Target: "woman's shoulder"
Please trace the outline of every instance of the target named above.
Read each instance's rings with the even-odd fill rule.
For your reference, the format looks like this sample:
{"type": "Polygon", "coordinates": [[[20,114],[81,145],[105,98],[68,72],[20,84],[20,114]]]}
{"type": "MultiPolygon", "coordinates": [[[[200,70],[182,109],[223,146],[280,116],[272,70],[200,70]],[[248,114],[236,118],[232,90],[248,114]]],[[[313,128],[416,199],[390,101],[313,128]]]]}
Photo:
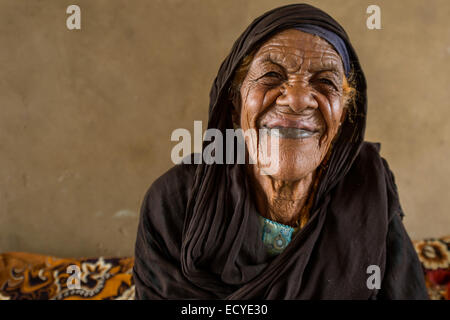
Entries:
{"type": "Polygon", "coordinates": [[[184,220],[185,209],[192,189],[197,164],[189,164],[181,163],[175,165],[155,180],[146,191],[141,208],[141,214],[151,222],[159,223],[165,221],[170,223],[169,220],[184,220]]]}
{"type": "Polygon", "coordinates": [[[380,154],[381,148],[381,143],[364,141],[362,144],[360,151],[357,158],[359,161],[359,163],[364,163],[366,171],[371,165],[375,168],[379,169],[387,175],[389,180],[394,180],[390,182],[396,183],[394,179],[393,174],[389,166],[388,161],[380,154]]]}
{"type": "Polygon", "coordinates": [[[352,170],[359,171],[359,174],[366,176],[372,174],[379,174],[385,171],[387,163],[385,159],[381,155],[381,143],[375,142],[364,141],[361,145],[360,149],[356,158],[352,166],[352,170]]]}
{"type": "Polygon", "coordinates": [[[155,180],[146,191],[141,207],[137,237],[136,242],[136,257],[142,257],[139,261],[149,258],[144,256],[147,250],[152,250],[157,247],[164,251],[166,255],[170,256],[174,258],[179,257],[181,245],[181,238],[187,202],[193,184],[195,172],[197,165],[184,163],[175,165],[155,180]]]}
{"type": "Polygon", "coordinates": [[[193,185],[195,173],[197,166],[198,165],[181,163],[175,165],[159,177],[151,184],[146,193],[145,198],[148,201],[168,201],[173,204],[180,202],[187,198],[193,185]]]}
{"type": "Polygon", "coordinates": [[[381,143],[377,142],[374,142],[364,141],[361,145],[360,151],[358,155],[358,158],[366,158],[366,157],[378,159],[380,157],[381,143]]]}
{"type": "Polygon", "coordinates": [[[373,184],[377,180],[377,176],[384,181],[388,196],[389,213],[397,213],[402,219],[404,215],[403,210],[400,204],[398,189],[396,182],[395,176],[389,165],[388,161],[380,154],[381,147],[381,143],[369,142],[365,141],[362,145],[358,158],[359,160],[358,166],[362,169],[361,175],[365,175],[370,176],[369,182],[373,184]]]}

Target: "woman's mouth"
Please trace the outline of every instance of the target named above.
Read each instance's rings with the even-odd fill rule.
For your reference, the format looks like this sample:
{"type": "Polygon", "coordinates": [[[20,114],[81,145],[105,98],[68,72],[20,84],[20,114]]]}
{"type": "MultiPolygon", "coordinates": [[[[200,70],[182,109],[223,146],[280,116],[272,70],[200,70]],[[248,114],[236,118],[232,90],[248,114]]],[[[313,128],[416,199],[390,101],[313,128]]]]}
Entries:
{"type": "Polygon", "coordinates": [[[289,139],[304,139],[312,137],[318,134],[320,132],[316,131],[313,131],[301,128],[289,127],[277,126],[271,127],[263,126],[259,129],[261,130],[265,133],[272,136],[289,139]]]}
{"type": "Polygon", "coordinates": [[[307,120],[303,118],[295,118],[293,119],[286,116],[281,118],[279,117],[271,117],[260,122],[259,129],[267,131],[266,133],[272,136],[289,139],[306,139],[320,134],[320,126],[319,126],[309,119],[307,120]]]}

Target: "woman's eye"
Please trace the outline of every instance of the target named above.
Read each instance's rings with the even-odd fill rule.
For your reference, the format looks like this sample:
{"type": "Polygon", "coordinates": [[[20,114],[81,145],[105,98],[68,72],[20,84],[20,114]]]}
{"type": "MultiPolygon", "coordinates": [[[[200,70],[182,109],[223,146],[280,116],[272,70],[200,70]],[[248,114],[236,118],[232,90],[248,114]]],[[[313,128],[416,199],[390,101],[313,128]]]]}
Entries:
{"type": "Polygon", "coordinates": [[[271,71],[271,72],[266,73],[264,76],[264,77],[277,78],[281,79],[282,77],[279,73],[271,71]]]}
{"type": "Polygon", "coordinates": [[[280,73],[272,71],[265,73],[264,75],[259,78],[260,83],[269,86],[275,86],[280,84],[283,79],[283,77],[280,73]]]}
{"type": "Polygon", "coordinates": [[[332,87],[337,90],[337,88],[333,81],[329,79],[325,78],[322,78],[318,79],[318,83],[319,82],[323,84],[325,84],[332,87]]]}

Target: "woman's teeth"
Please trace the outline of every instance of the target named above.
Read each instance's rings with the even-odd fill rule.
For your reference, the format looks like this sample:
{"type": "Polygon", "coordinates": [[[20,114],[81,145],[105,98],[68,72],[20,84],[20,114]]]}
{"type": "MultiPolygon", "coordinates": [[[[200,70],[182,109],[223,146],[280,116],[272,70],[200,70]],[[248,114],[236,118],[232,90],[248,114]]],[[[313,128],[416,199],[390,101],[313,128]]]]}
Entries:
{"type": "Polygon", "coordinates": [[[270,135],[282,138],[295,139],[303,139],[311,137],[317,133],[318,132],[310,131],[303,129],[287,127],[280,127],[276,126],[271,128],[265,127],[264,126],[260,129],[266,131],[264,132],[270,135]]]}

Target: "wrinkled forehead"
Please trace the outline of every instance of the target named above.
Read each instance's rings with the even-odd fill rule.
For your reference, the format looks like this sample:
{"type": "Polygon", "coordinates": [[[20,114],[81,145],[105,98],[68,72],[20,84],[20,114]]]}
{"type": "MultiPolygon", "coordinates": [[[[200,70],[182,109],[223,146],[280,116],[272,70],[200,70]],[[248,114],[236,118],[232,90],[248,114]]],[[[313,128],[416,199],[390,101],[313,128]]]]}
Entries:
{"type": "Polygon", "coordinates": [[[273,36],[263,43],[254,56],[254,63],[263,63],[268,61],[281,65],[290,72],[294,72],[300,69],[304,71],[309,68],[323,68],[332,69],[342,74],[344,73],[343,63],[341,58],[332,45],[318,36],[294,29],[287,29],[273,36]]]}

